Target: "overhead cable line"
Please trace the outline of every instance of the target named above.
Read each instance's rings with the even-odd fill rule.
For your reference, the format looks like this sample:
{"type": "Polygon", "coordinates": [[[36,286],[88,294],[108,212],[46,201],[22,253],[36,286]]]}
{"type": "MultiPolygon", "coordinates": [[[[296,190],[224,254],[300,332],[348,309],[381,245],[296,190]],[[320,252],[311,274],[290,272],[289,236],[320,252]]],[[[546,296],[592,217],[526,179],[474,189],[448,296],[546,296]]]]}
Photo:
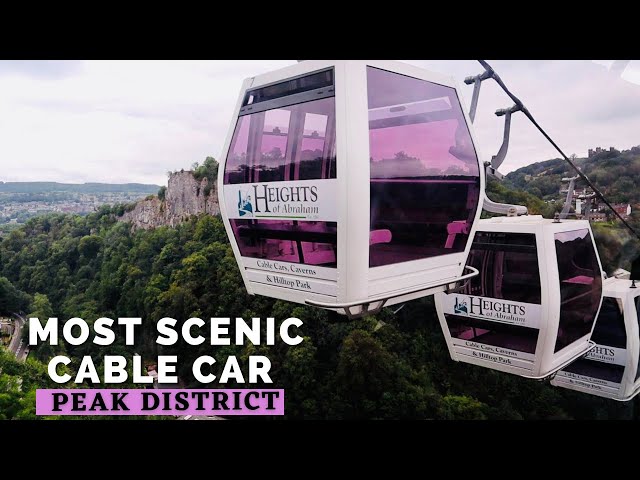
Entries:
{"type": "Polygon", "coordinates": [[[496,72],[485,60],[478,60],[483,67],[490,78],[493,78],[506,94],[512,99],[515,104],[527,117],[540,132],[560,154],[564,159],[588,185],[593,191],[605,204],[622,222],[631,233],[640,241],[640,235],[614,208],[604,195],[567,155],[563,151],[557,144],[538,123],[523,103],[510,91],[496,72]]]}

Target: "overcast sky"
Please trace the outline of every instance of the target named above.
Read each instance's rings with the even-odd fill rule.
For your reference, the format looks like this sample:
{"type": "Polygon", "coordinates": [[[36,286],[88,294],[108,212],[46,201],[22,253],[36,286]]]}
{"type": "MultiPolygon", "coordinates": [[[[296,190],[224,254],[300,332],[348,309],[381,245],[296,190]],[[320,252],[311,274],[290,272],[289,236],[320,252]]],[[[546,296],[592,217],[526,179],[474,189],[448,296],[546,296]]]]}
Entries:
{"type": "MultiPolygon", "coordinates": [[[[166,171],[186,168],[209,155],[219,157],[243,78],[292,64],[296,61],[263,61],[0,61],[0,181],[131,182],[166,184],[166,171]]],[[[640,62],[630,62],[621,76],[610,69],[613,61],[489,61],[505,82],[567,153],[585,157],[588,148],[596,146],[626,148],[640,144],[640,62]]],[[[493,116],[495,109],[510,106],[510,101],[492,81],[483,83],[475,127],[484,161],[497,152],[502,139],[503,119],[493,116]]],[[[501,169],[504,173],[533,162],[556,157],[556,153],[522,115],[513,117],[509,155],[501,169]]],[[[481,72],[481,67],[474,61],[439,61],[409,60],[414,64],[454,76],[460,84],[468,109],[472,88],[461,83],[466,76],[481,72]]]]}

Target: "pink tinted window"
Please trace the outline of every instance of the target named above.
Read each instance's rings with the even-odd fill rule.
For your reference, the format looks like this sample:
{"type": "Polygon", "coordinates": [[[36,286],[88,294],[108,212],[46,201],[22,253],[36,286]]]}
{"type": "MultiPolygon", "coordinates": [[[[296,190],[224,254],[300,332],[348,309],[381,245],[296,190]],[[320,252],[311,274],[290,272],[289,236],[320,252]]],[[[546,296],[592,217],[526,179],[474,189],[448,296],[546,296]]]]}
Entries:
{"type": "MultiPolygon", "coordinates": [[[[627,339],[623,313],[617,299],[609,297],[605,297],[602,304],[591,339],[597,344],[597,349],[605,349],[612,347],[626,349],[627,339]]],[[[621,383],[625,370],[624,366],[601,361],[597,358],[581,358],[567,366],[563,371],[616,383],[621,383]]]]}
{"type": "Polygon", "coordinates": [[[325,173],[329,154],[325,155],[326,135],[328,116],[311,113],[306,113],[303,130],[303,136],[300,153],[300,159],[296,167],[297,178],[301,180],[329,177],[325,173]],[[322,168],[325,164],[325,169],[322,168]]]}
{"type": "Polygon", "coordinates": [[[246,175],[247,155],[249,132],[250,120],[248,116],[239,117],[236,127],[227,159],[225,171],[225,176],[224,180],[225,184],[244,183],[246,175]]]}
{"type": "Polygon", "coordinates": [[[236,126],[225,168],[225,184],[336,178],[335,155],[335,102],[333,97],[321,99],[241,116],[236,126]]]}
{"type": "MultiPolygon", "coordinates": [[[[481,273],[466,283],[461,293],[479,297],[537,304],[541,304],[541,285],[535,234],[514,233],[477,232],[466,264],[477,269],[481,273]]],[[[534,328],[512,325],[460,315],[445,314],[451,337],[529,353],[535,353],[539,331],[534,328]]]]}
{"type": "Polygon", "coordinates": [[[264,117],[264,125],[262,134],[259,159],[257,159],[259,169],[255,171],[255,182],[279,181],[285,173],[285,160],[287,149],[289,125],[290,124],[291,112],[285,109],[275,109],[265,112],[264,117]]]}
{"type": "Polygon", "coordinates": [[[541,283],[536,239],[534,234],[525,233],[485,232],[477,231],[466,264],[477,269],[481,273],[469,280],[462,292],[471,295],[526,303],[541,304],[541,283]]]}
{"type": "Polygon", "coordinates": [[[420,177],[425,176],[456,174],[468,176],[472,174],[477,175],[478,169],[474,156],[472,164],[463,161],[451,154],[450,150],[455,143],[455,134],[458,124],[457,120],[443,120],[435,122],[404,125],[376,129],[370,131],[371,171],[372,178],[420,177]]]}
{"type": "MultiPolygon", "coordinates": [[[[606,352],[608,347],[627,349],[627,337],[623,313],[618,298],[604,297],[591,339],[597,344],[597,352],[606,352]]],[[[616,383],[621,383],[626,366],[609,363],[604,360],[600,361],[597,354],[595,358],[581,358],[567,366],[563,371],[616,383]]]]}
{"type": "Polygon", "coordinates": [[[464,251],[479,202],[479,166],[469,131],[455,89],[375,68],[367,67],[368,90],[371,197],[370,228],[372,232],[385,231],[390,241],[370,244],[370,267],[374,267],[415,260],[464,251]]]}
{"type": "Polygon", "coordinates": [[[557,352],[590,333],[596,318],[602,296],[602,281],[601,272],[589,230],[584,229],[568,232],[555,233],[555,241],[559,278],[559,285],[561,296],[560,317],[555,350],[557,352]]]}
{"type": "MultiPolygon", "coordinates": [[[[225,168],[224,184],[326,179],[336,178],[335,144],[335,102],[333,97],[285,106],[241,116],[236,126],[225,168]]],[[[326,222],[258,219],[253,220],[229,219],[241,254],[245,257],[259,258],[335,268],[337,248],[337,222],[326,222]]]]}
{"type": "Polygon", "coordinates": [[[247,257],[259,258],[335,268],[336,264],[337,244],[337,233],[336,222],[325,222],[278,220],[240,220],[230,219],[231,224],[242,256],[247,257]]]}

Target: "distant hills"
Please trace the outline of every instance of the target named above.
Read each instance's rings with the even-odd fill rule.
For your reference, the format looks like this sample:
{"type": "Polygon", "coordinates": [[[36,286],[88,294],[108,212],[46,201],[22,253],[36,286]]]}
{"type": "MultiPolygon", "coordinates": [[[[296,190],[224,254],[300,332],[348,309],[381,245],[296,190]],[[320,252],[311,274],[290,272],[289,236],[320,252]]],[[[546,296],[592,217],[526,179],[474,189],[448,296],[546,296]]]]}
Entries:
{"type": "Polygon", "coordinates": [[[150,184],[128,183],[124,184],[93,183],[73,184],[53,182],[0,182],[0,193],[38,193],[36,194],[62,192],[92,194],[96,194],[120,192],[124,192],[140,194],[156,194],[161,186],[150,184]]]}
{"type": "MultiPolygon", "coordinates": [[[[619,151],[615,149],[602,151],[588,158],[576,158],[575,163],[605,195],[612,203],[630,203],[634,205],[640,204],[640,145],[627,150],[619,151]]],[[[532,164],[509,173],[505,178],[504,185],[508,188],[520,190],[545,200],[560,199],[561,178],[575,176],[575,173],[565,160],[559,158],[532,164]]],[[[582,189],[585,185],[583,181],[577,180],[576,189],[582,189]]]]}

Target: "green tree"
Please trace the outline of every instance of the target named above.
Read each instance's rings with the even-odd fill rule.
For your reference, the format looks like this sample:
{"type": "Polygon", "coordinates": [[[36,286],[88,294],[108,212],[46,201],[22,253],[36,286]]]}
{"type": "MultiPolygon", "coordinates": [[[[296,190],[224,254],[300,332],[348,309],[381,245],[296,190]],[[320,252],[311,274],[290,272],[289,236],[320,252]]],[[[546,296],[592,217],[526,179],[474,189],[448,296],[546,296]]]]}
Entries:
{"type": "Polygon", "coordinates": [[[393,360],[388,351],[375,339],[367,332],[360,330],[354,330],[344,340],[338,359],[335,378],[337,391],[345,402],[349,417],[360,418],[367,416],[375,412],[377,403],[384,392],[390,389],[393,381],[393,377],[391,365],[393,360]]]}
{"type": "Polygon", "coordinates": [[[461,395],[448,395],[443,398],[439,413],[440,418],[448,420],[452,420],[456,419],[461,420],[486,420],[488,407],[485,404],[467,396],[461,395]]]}
{"type": "Polygon", "coordinates": [[[32,306],[33,311],[27,316],[32,317],[38,317],[41,321],[45,321],[50,318],[54,316],[54,310],[49,299],[45,294],[35,293],[34,296],[32,306]]]}
{"type": "Polygon", "coordinates": [[[318,376],[316,354],[317,356],[317,349],[314,345],[311,337],[304,337],[304,341],[300,344],[287,349],[282,367],[282,372],[281,381],[288,386],[286,393],[288,398],[293,398],[293,408],[287,410],[286,414],[294,417],[311,418],[317,415],[319,409],[318,400],[319,398],[317,380],[318,376]]]}
{"type": "MultiPolygon", "coordinates": [[[[208,156],[205,160],[201,166],[196,162],[194,163],[192,168],[194,177],[198,180],[202,180],[206,177],[208,181],[208,185],[213,185],[217,177],[219,165],[217,161],[212,157],[208,156]]],[[[208,192],[204,194],[208,196],[208,192]]]]}
{"type": "Polygon", "coordinates": [[[81,255],[88,259],[91,259],[96,257],[102,245],[102,238],[96,235],[89,235],[81,238],[80,243],[79,241],[78,249],[81,255]]]}
{"type": "Polygon", "coordinates": [[[8,315],[25,310],[28,307],[30,300],[29,296],[24,292],[19,290],[5,277],[0,277],[0,314],[8,315]]]}

